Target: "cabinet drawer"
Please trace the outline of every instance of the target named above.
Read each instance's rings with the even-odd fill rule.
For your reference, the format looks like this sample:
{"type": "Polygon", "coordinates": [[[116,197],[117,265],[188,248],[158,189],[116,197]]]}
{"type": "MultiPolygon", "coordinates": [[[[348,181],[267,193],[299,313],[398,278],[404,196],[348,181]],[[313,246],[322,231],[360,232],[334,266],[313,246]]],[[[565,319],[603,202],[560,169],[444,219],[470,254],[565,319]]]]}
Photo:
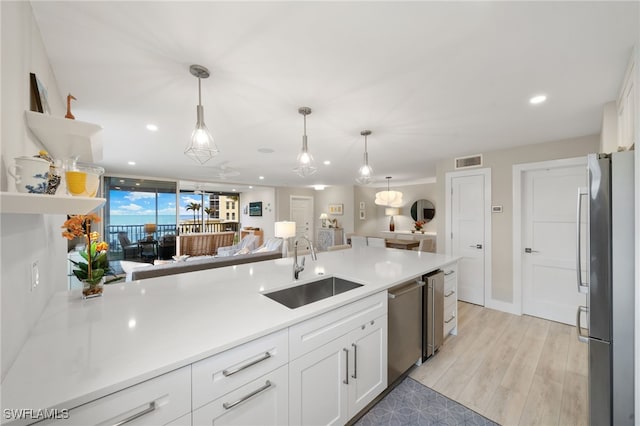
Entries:
{"type": "Polygon", "coordinates": [[[285,329],[247,343],[193,364],[193,407],[197,408],[277,368],[288,362],[288,333],[285,329]]]}
{"type": "Polygon", "coordinates": [[[59,426],[65,425],[78,425],[115,424],[128,420],[126,425],[165,425],[191,412],[191,365],[122,390],[89,403],[70,410],[68,419],[41,423],[59,426]]]}
{"type": "Polygon", "coordinates": [[[372,320],[387,313],[387,292],[384,291],[305,321],[289,328],[290,359],[292,360],[341,336],[364,323],[372,320]]]}
{"type": "Polygon", "coordinates": [[[456,303],[445,307],[444,314],[444,335],[446,336],[457,324],[457,314],[456,303]]]}
{"type": "Polygon", "coordinates": [[[453,281],[445,281],[444,290],[444,301],[445,305],[446,305],[448,301],[457,299],[455,280],[451,280],[453,281]]]}
{"type": "Polygon", "coordinates": [[[252,381],[237,389],[207,404],[193,412],[193,425],[252,425],[270,426],[272,425],[288,425],[288,366],[285,365],[252,381]]]}
{"type": "Polygon", "coordinates": [[[442,269],[445,275],[445,282],[448,281],[455,280],[457,275],[457,263],[453,263],[453,264],[446,265],[442,267],[442,269]]]}

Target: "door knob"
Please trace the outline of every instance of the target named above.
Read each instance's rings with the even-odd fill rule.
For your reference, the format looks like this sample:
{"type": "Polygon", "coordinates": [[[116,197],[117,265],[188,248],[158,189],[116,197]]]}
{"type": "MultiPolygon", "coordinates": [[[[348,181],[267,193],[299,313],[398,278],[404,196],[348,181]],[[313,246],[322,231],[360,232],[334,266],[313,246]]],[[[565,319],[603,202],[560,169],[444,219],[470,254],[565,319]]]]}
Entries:
{"type": "Polygon", "coordinates": [[[470,245],[469,247],[478,249],[482,249],[483,248],[482,244],[477,244],[475,245],[470,245]]]}
{"type": "Polygon", "coordinates": [[[533,250],[530,248],[525,248],[525,253],[539,253],[539,251],[535,250],[533,250]]]}

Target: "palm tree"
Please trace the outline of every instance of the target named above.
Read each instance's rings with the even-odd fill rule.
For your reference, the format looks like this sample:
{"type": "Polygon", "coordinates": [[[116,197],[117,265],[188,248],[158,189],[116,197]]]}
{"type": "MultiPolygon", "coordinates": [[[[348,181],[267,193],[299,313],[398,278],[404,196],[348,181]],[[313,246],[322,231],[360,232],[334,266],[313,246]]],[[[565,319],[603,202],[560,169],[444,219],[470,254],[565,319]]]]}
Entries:
{"type": "Polygon", "coordinates": [[[187,212],[188,211],[192,209],[194,218],[193,221],[194,225],[193,230],[193,232],[197,232],[196,219],[196,212],[200,211],[201,206],[200,204],[195,202],[190,202],[186,207],[187,212]]]}

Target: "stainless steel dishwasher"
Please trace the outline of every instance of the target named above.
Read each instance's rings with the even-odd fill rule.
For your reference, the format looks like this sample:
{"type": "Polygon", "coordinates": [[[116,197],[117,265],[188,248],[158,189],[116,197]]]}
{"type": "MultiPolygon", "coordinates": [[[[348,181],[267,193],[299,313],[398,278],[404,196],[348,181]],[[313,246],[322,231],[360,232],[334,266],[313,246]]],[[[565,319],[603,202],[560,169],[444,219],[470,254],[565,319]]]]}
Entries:
{"type": "Polygon", "coordinates": [[[403,283],[388,290],[388,385],[390,386],[415,363],[422,358],[422,288],[426,282],[418,279],[403,283]]]}

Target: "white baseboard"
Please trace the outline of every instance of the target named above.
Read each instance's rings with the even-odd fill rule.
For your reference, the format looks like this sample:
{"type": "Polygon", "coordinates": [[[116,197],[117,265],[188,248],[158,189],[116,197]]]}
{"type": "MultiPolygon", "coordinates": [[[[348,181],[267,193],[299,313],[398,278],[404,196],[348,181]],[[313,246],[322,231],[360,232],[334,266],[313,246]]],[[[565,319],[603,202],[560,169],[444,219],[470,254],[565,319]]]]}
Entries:
{"type": "Polygon", "coordinates": [[[496,310],[520,316],[522,313],[520,309],[516,304],[497,300],[493,299],[488,299],[485,305],[485,307],[496,310]]]}

